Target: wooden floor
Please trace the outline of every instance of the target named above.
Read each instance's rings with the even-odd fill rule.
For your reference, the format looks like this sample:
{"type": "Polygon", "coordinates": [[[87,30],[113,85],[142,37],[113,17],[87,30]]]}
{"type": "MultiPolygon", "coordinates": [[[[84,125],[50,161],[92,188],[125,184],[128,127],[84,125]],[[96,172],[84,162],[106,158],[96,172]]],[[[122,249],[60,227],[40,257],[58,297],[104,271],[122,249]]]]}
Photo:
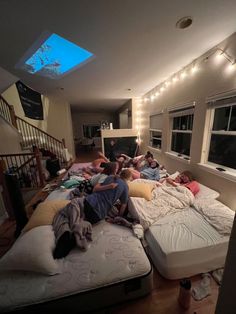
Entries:
{"type": "MultiPolygon", "coordinates": [[[[200,301],[195,301],[192,297],[190,309],[186,310],[182,309],[178,304],[179,282],[178,280],[167,280],[162,277],[154,267],[153,278],[153,288],[151,293],[147,296],[134,301],[127,302],[108,309],[104,309],[93,313],[94,314],[154,314],[156,313],[161,314],[179,314],[183,313],[190,314],[215,314],[215,308],[218,295],[218,291],[219,287],[211,277],[211,295],[200,301]]],[[[2,256],[11,246],[14,242],[14,238],[15,222],[7,220],[0,226],[0,256],[2,256]]],[[[85,162],[94,160],[97,156],[97,150],[86,152],[79,152],[75,162],[85,162]]],[[[31,208],[33,203],[40,199],[45,198],[47,194],[41,192],[29,203],[27,209],[31,208]]],[[[190,278],[193,286],[200,283],[201,279],[200,275],[190,278]]]]}

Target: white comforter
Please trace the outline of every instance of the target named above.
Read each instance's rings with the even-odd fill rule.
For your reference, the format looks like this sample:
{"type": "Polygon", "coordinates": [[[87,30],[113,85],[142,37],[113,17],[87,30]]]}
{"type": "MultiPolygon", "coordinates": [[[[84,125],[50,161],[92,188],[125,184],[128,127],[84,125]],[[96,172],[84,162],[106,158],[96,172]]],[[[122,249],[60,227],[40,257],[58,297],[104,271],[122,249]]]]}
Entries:
{"type": "Polygon", "coordinates": [[[140,223],[144,229],[147,229],[159,219],[169,214],[173,214],[179,211],[183,210],[192,204],[194,199],[192,192],[188,189],[182,186],[174,187],[170,187],[162,185],[154,189],[152,193],[153,199],[150,201],[145,200],[144,198],[135,198],[135,209],[140,221],[140,223]]]}

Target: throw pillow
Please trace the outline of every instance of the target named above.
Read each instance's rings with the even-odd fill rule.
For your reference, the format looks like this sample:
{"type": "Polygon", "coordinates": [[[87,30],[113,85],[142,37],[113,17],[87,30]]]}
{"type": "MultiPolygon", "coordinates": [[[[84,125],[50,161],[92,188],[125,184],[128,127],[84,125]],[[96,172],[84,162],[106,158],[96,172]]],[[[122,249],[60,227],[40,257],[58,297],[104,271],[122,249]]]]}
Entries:
{"type": "Polygon", "coordinates": [[[146,183],[138,182],[132,181],[134,182],[129,182],[128,187],[129,185],[129,196],[132,197],[139,197],[144,198],[148,201],[152,200],[152,192],[156,185],[154,184],[156,183],[146,183]]]}
{"type": "Polygon", "coordinates": [[[22,232],[25,232],[30,230],[33,228],[44,225],[51,225],[54,217],[57,212],[61,209],[65,207],[70,201],[68,200],[48,200],[50,201],[46,201],[39,203],[39,204],[33,213],[25,227],[23,228],[22,232]]]}

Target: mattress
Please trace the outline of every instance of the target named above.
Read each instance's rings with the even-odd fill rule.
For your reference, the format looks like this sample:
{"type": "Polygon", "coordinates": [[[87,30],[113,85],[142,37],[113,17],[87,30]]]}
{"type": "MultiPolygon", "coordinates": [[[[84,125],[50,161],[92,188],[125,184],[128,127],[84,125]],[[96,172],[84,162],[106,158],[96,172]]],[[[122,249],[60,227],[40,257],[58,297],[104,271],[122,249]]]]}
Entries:
{"type": "Polygon", "coordinates": [[[145,239],[148,245],[147,249],[154,264],[157,269],[165,278],[172,279],[178,279],[195,275],[200,273],[204,273],[219,268],[224,267],[225,260],[228,248],[229,236],[223,236],[216,231],[204,218],[204,217],[193,208],[189,207],[188,209],[162,218],[148,229],[145,233],[145,239]]]}
{"type": "Polygon", "coordinates": [[[52,276],[48,276],[26,271],[10,271],[0,272],[0,312],[4,312],[17,310],[17,313],[36,313],[51,312],[55,310],[66,311],[72,313],[76,313],[93,310],[102,306],[106,306],[145,295],[151,291],[152,287],[152,267],[139,239],[134,236],[130,229],[102,221],[93,227],[93,240],[89,245],[87,252],[82,252],[75,247],[63,261],[62,273],[52,276]]]}

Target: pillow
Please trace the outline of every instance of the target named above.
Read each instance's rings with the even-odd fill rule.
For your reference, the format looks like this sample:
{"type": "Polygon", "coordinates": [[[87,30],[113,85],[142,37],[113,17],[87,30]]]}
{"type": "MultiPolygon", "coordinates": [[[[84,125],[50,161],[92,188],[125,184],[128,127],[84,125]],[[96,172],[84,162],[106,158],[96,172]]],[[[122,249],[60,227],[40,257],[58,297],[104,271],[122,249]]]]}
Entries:
{"type": "Polygon", "coordinates": [[[54,260],[52,254],[55,247],[55,236],[51,225],[49,226],[41,226],[33,229],[19,237],[10,249],[0,260],[0,270],[20,270],[37,272],[49,275],[60,273],[61,264],[59,260],[54,260]]]}
{"type": "Polygon", "coordinates": [[[152,192],[156,185],[155,183],[149,183],[139,182],[135,182],[136,180],[132,182],[130,182],[128,183],[129,189],[129,196],[132,197],[139,197],[144,198],[148,201],[152,200],[152,192]]]}
{"type": "Polygon", "coordinates": [[[23,228],[22,232],[24,232],[28,231],[33,228],[44,225],[51,225],[54,217],[57,212],[64,207],[71,201],[68,200],[48,200],[50,201],[45,201],[40,203],[35,210],[29,220],[25,227],[23,228]]]}
{"type": "Polygon", "coordinates": [[[199,183],[200,189],[199,191],[195,196],[196,199],[200,198],[203,199],[217,199],[220,195],[220,193],[204,185],[199,183]]]}

